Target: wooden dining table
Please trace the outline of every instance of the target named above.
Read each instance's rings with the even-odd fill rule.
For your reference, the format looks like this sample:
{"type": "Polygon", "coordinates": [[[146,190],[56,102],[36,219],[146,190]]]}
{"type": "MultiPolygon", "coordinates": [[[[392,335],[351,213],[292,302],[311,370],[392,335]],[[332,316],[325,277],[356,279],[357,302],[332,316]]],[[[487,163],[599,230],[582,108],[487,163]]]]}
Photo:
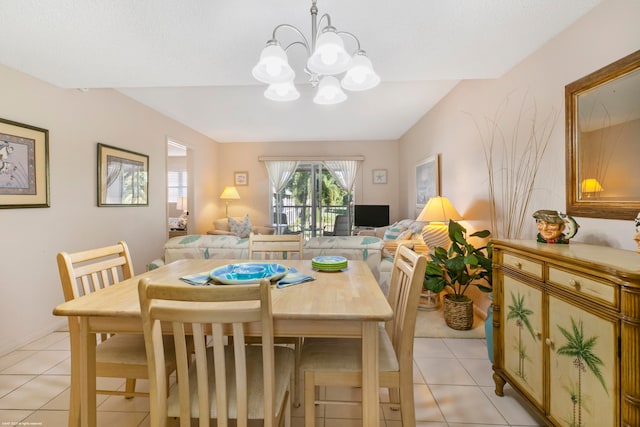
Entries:
{"type": "MultiPolygon", "coordinates": [[[[335,272],[321,272],[313,270],[310,260],[279,260],[273,261],[306,274],[314,276],[315,280],[283,288],[272,287],[272,309],[274,321],[274,335],[289,337],[357,337],[362,339],[362,364],[363,368],[362,393],[362,426],[379,427],[378,334],[378,322],[391,319],[393,312],[370,269],[364,261],[349,260],[346,270],[335,272]]],[[[71,358],[71,387],[69,421],[69,427],[96,426],[96,397],[95,354],[96,334],[108,332],[119,333],[142,333],[142,328],[137,286],[140,279],[148,277],[155,283],[179,284],[191,286],[179,279],[186,275],[210,271],[225,264],[247,262],[246,260],[183,259],[169,264],[57,306],[52,313],[59,316],[71,316],[74,320],[70,324],[71,358]]],[[[260,335],[259,327],[247,330],[247,335],[260,335]]]]}

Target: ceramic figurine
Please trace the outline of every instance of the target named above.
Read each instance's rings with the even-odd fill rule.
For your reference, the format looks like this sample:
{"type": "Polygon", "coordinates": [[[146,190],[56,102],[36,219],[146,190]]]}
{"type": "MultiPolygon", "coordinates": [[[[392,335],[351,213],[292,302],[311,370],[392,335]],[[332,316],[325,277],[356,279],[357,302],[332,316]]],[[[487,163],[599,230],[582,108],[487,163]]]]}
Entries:
{"type": "Polygon", "coordinates": [[[537,238],[537,242],[560,244],[568,244],[570,239],[576,234],[579,226],[573,218],[565,214],[552,210],[537,210],[533,215],[536,221],[538,231],[537,238]]]}

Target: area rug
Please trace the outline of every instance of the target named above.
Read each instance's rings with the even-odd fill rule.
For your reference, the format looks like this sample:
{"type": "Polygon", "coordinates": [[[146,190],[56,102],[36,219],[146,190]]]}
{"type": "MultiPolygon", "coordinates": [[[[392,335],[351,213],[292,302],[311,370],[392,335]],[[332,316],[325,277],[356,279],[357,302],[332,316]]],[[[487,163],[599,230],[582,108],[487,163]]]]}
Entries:
{"type": "Polygon", "coordinates": [[[485,338],[484,320],[474,315],[474,321],[472,329],[467,331],[461,331],[453,329],[447,326],[444,320],[442,309],[438,310],[418,310],[414,337],[441,338],[485,338]]]}

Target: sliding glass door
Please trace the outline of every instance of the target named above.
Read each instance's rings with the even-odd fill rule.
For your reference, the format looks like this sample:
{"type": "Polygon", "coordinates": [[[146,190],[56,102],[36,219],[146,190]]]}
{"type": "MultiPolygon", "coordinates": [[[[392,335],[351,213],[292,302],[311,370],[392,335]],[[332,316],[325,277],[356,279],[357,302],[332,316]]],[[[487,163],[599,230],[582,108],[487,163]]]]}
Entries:
{"type": "Polygon", "coordinates": [[[278,224],[278,233],[303,233],[306,238],[325,235],[335,235],[336,231],[342,234],[349,234],[350,224],[335,229],[336,220],[340,215],[339,223],[353,216],[348,213],[351,208],[352,194],[340,187],[331,174],[320,162],[300,162],[295,172],[280,194],[281,205],[280,212],[280,217],[278,221],[276,205],[278,198],[276,193],[272,199],[272,207],[274,223],[278,224]]]}

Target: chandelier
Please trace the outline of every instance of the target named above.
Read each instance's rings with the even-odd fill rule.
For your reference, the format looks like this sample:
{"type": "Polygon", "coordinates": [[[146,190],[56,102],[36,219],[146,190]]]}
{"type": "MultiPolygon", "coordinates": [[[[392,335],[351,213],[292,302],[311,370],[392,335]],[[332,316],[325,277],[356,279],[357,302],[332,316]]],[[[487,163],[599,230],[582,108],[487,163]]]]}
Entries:
{"type": "Polygon", "coordinates": [[[357,37],[351,33],[337,30],[331,24],[331,18],[327,13],[317,19],[318,10],[316,4],[316,0],[312,0],[311,12],[311,44],[297,27],[289,24],[280,24],[274,28],[272,36],[261,53],[259,61],[251,71],[254,78],[269,85],[263,94],[266,98],[276,101],[292,101],[301,97],[294,84],[295,73],[288,62],[286,51],[294,45],[303,46],[307,52],[307,60],[304,72],[309,75],[309,83],[317,89],[313,102],[323,105],[336,104],[346,100],[347,96],[342,89],[350,91],[362,91],[370,89],[378,85],[380,80],[364,50],[360,49],[360,43],[357,37]],[[275,35],[281,29],[290,29],[301,38],[283,48],[275,35]],[[354,39],[356,47],[351,54],[346,50],[343,37],[354,39]],[[344,73],[340,81],[336,76],[344,73]]]}

